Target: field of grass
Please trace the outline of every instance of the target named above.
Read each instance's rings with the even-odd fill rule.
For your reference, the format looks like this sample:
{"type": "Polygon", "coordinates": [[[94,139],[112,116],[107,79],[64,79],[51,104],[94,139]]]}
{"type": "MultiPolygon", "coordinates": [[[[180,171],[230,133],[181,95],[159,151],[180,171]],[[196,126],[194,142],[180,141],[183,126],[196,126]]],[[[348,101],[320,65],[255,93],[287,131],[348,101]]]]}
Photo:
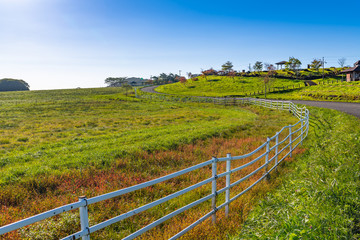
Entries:
{"type": "Polygon", "coordinates": [[[286,175],[280,174],[279,180],[282,184],[268,194],[251,213],[240,232],[231,236],[230,239],[348,239],[360,239],[360,165],[359,161],[360,155],[360,122],[357,118],[333,110],[310,108],[312,129],[304,147],[308,150],[290,163],[286,163],[286,168],[294,169],[286,175]]]}
{"type": "MultiPolygon", "coordinates": [[[[164,102],[154,102],[136,99],[132,95],[126,96],[121,88],[61,90],[0,93],[2,116],[0,128],[1,133],[0,182],[0,226],[77,200],[78,196],[85,195],[91,197],[126,187],[162,176],[209,159],[213,156],[224,156],[229,152],[239,155],[254,149],[283,126],[297,121],[287,113],[252,107],[222,106],[210,104],[164,102]]],[[[208,177],[209,169],[202,169],[169,182],[94,205],[90,207],[90,221],[92,225],[166,195],[208,177]]],[[[94,235],[91,239],[119,239],[168,212],[208,192],[210,188],[206,186],[169,203],[110,227],[94,235]]],[[[3,239],[57,239],[78,230],[79,226],[78,212],[74,211],[42,222],[21,231],[8,234],[3,239]]],[[[145,239],[161,239],[166,238],[183,228],[209,210],[209,202],[170,221],[144,236],[145,239]]],[[[234,231],[236,225],[251,208],[245,199],[233,205],[245,213],[235,217],[235,221],[227,222],[225,228],[219,229],[211,225],[204,225],[187,236],[191,239],[197,234],[203,234],[205,239],[215,236],[225,236],[228,231],[234,231]],[[204,227],[210,228],[211,231],[204,231],[204,227]]],[[[270,184],[261,187],[247,196],[251,199],[259,199],[271,187],[270,184]]]]}
{"type": "MultiPolygon", "coordinates": [[[[248,95],[252,93],[264,90],[264,83],[262,77],[233,77],[235,78],[220,76],[207,76],[206,79],[203,77],[198,77],[198,81],[188,80],[185,84],[178,82],[178,83],[163,85],[156,88],[156,91],[163,93],[192,96],[217,96],[221,97],[226,96],[243,96],[248,95]]],[[[272,79],[268,85],[268,87],[274,88],[293,87],[293,86],[298,87],[304,86],[303,82],[299,80],[293,80],[277,78],[276,79],[272,79]]]]}
{"type": "MultiPolygon", "coordinates": [[[[286,92],[280,93],[272,93],[268,94],[268,97],[273,99],[300,100],[306,100],[337,101],[360,102],[360,81],[354,82],[341,82],[329,84],[312,86],[300,89],[290,90],[286,92]]],[[[259,95],[259,97],[263,97],[263,95],[259,95]]],[[[334,80],[333,78],[328,80],[334,80]]]]}
{"type": "MultiPolygon", "coordinates": [[[[276,78],[271,80],[268,86],[273,91],[267,94],[267,98],[273,99],[292,100],[344,101],[351,102],[360,102],[360,82],[353,82],[349,83],[341,80],[341,76],[334,78],[325,78],[325,82],[322,79],[312,80],[319,85],[309,87],[305,87],[303,81],[299,80],[293,80],[276,78]]],[[[179,83],[164,85],[157,87],[156,91],[163,93],[172,94],[179,96],[212,96],[216,97],[231,96],[235,96],[244,97],[246,93],[248,97],[251,92],[253,97],[264,98],[265,96],[260,92],[264,90],[263,78],[259,77],[236,77],[233,79],[229,77],[213,76],[208,76],[206,81],[204,77],[199,77],[199,81],[188,80],[185,84],[179,83]]]]}

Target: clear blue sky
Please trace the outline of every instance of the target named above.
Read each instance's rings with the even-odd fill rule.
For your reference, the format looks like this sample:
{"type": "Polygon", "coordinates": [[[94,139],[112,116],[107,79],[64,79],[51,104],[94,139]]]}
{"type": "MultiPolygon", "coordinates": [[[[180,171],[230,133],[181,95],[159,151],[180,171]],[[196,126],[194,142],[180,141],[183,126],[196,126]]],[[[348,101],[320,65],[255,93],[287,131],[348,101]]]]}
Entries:
{"type": "Polygon", "coordinates": [[[247,69],[248,64],[257,61],[272,63],[283,60],[287,60],[290,55],[299,58],[305,65],[315,58],[325,57],[328,66],[337,66],[337,58],[346,57],[348,66],[360,59],[360,22],[357,13],[360,9],[360,1],[249,1],[141,0],[0,0],[0,78],[19,78],[28,82],[32,90],[39,89],[73,88],[80,87],[102,87],[106,77],[135,76],[147,78],[165,72],[199,73],[201,69],[213,68],[217,69],[228,60],[233,62],[235,70],[247,69]]]}

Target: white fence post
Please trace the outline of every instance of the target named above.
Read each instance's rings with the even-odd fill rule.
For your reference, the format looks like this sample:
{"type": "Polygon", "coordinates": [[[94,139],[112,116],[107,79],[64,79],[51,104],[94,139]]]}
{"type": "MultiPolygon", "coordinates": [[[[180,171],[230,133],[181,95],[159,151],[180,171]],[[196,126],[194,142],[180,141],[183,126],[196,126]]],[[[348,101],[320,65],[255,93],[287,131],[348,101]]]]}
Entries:
{"type": "MultiPolygon", "coordinates": [[[[80,216],[81,229],[82,231],[86,230],[89,231],[89,227],[88,212],[88,207],[87,200],[85,196],[81,196],[80,198],[79,196],[79,201],[85,201],[86,203],[86,205],[82,207],[79,208],[80,216]]],[[[88,232],[88,234],[82,237],[82,240],[90,240],[90,232],[88,232]]]]}
{"type": "Polygon", "coordinates": [[[227,171],[228,175],[226,175],[226,187],[229,188],[229,189],[226,190],[225,198],[225,202],[228,204],[225,207],[225,216],[228,217],[229,211],[230,192],[230,178],[231,164],[231,154],[227,154],[228,161],[227,159],[226,164],[226,173],[227,171]]]}
{"type": "Polygon", "coordinates": [[[265,173],[266,175],[270,174],[268,172],[268,167],[269,155],[270,143],[270,139],[271,138],[267,137],[266,151],[265,162],[266,166],[265,167],[265,173]]]}
{"type": "Polygon", "coordinates": [[[276,165],[275,169],[277,172],[278,158],[278,144],[279,140],[278,142],[279,137],[279,133],[277,131],[276,135],[276,139],[275,137],[276,141],[275,154],[275,167],[276,165]]]}
{"type": "Polygon", "coordinates": [[[214,214],[212,216],[212,221],[215,225],[216,221],[216,214],[217,210],[216,206],[217,192],[217,158],[215,157],[213,157],[212,170],[212,177],[215,179],[212,182],[212,194],[214,194],[213,198],[212,199],[212,209],[214,210],[214,214]]]}
{"type": "Polygon", "coordinates": [[[292,157],[292,127],[290,124],[289,131],[289,136],[290,150],[290,157],[292,157]]]}

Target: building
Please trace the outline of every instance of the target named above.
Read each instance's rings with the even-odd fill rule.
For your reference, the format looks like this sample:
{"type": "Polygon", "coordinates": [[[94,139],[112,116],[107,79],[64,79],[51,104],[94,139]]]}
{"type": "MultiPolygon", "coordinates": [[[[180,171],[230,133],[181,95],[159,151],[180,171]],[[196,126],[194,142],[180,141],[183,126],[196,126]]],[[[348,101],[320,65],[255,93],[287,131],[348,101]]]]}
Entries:
{"type": "Polygon", "coordinates": [[[342,71],[341,73],[346,73],[346,78],[347,82],[355,81],[359,81],[360,79],[360,60],[353,65],[355,66],[342,71]]]}
{"type": "Polygon", "coordinates": [[[283,68],[283,64],[284,65],[288,62],[286,61],[282,61],[274,64],[278,65],[277,66],[277,70],[279,70],[279,65],[281,70],[283,68]]]}
{"type": "Polygon", "coordinates": [[[129,77],[131,78],[127,78],[124,82],[130,84],[132,86],[140,86],[145,85],[148,80],[148,79],[139,78],[133,77],[129,77]]]}

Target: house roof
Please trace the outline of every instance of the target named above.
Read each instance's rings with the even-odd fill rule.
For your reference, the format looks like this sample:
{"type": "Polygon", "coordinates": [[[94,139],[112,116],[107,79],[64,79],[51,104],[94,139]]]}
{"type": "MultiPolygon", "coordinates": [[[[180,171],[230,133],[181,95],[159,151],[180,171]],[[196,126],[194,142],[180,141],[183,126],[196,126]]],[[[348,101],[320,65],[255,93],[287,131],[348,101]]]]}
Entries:
{"type": "Polygon", "coordinates": [[[343,73],[358,72],[360,72],[360,65],[357,65],[357,66],[346,69],[340,72],[343,73]]]}
{"type": "Polygon", "coordinates": [[[285,64],[288,62],[286,61],[282,61],[274,64],[279,65],[285,64]]]}

